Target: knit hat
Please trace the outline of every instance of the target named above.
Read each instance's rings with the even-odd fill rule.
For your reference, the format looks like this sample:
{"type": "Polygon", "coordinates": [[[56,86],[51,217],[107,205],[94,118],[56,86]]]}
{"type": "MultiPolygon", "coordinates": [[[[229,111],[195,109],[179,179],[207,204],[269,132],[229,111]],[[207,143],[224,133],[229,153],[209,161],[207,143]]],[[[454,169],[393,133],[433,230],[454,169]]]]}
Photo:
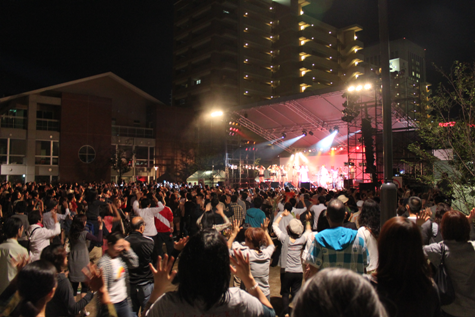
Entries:
{"type": "Polygon", "coordinates": [[[363,200],[359,200],[357,203],[357,207],[362,207],[364,203],[364,201],[363,200]]]}
{"type": "Polygon", "coordinates": [[[291,232],[297,235],[301,235],[302,234],[304,229],[303,225],[301,221],[297,219],[292,219],[289,223],[289,225],[288,225],[291,232]]]}
{"type": "Polygon", "coordinates": [[[349,199],[344,195],[341,195],[336,198],[345,204],[349,199]]]}

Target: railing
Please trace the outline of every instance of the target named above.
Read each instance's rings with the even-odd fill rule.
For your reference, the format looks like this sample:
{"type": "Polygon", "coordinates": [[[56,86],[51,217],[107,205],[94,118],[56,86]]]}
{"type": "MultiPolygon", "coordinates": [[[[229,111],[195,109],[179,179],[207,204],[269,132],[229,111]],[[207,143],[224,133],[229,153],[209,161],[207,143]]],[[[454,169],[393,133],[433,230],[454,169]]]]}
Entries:
{"type": "Polygon", "coordinates": [[[0,128],[5,128],[26,129],[27,119],[26,117],[20,117],[14,116],[2,115],[0,118],[0,128]]]}
{"type": "Polygon", "coordinates": [[[51,119],[37,119],[36,122],[36,128],[37,130],[50,131],[59,131],[59,120],[51,119]]]}
{"type": "Polygon", "coordinates": [[[154,138],[154,133],[153,128],[148,128],[134,127],[124,126],[112,125],[112,136],[120,136],[133,137],[154,138]]]}

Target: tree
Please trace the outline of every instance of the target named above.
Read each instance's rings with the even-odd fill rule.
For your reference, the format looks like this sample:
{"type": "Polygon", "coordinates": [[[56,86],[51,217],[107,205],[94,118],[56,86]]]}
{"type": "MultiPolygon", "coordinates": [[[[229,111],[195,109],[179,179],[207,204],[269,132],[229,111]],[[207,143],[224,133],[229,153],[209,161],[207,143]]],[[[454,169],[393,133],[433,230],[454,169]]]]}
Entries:
{"type": "Polygon", "coordinates": [[[131,168],[128,161],[132,159],[133,158],[128,156],[133,156],[133,152],[132,154],[128,154],[128,151],[117,148],[115,155],[111,157],[110,162],[112,169],[116,171],[119,175],[119,184],[122,180],[122,175],[130,171],[132,169],[131,168]]]}
{"type": "Polygon", "coordinates": [[[440,84],[436,92],[418,116],[414,124],[423,142],[412,143],[408,148],[433,168],[433,174],[425,175],[423,180],[433,184],[440,175],[444,175],[443,179],[438,183],[445,195],[453,197],[453,207],[467,214],[475,205],[474,198],[475,194],[475,69],[475,65],[456,61],[453,66],[452,71],[448,74],[439,69],[447,81],[446,85],[440,84]]]}

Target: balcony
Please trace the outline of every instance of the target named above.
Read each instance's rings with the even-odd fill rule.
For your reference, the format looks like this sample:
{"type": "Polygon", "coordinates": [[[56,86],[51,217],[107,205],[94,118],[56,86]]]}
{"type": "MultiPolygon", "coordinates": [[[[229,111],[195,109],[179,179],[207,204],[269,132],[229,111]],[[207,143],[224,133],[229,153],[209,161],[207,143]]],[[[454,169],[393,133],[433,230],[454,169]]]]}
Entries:
{"type": "Polygon", "coordinates": [[[10,116],[6,115],[2,115],[1,117],[0,115],[0,128],[7,128],[22,129],[26,129],[27,123],[27,118],[25,117],[10,116]]]}
{"type": "Polygon", "coordinates": [[[37,130],[50,131],[59,131],[60,129],[59,124],[60,126],[59,120],[51,119],[37,119],[36,122],[36,128],[37,130]]]}
{"type": "Polygon", "coordinates": [[[112,125],[112,136],[134,137],[149,138],[155,138],[153,129],[152,128],[132,127],[128,126],[124,126],[112,125]]]}
{"type": "Polygon", "coordinates": [[[306,38],[308,39],[312,39],[312,37],[316,40],[326,44],[331,44],[333,48],[334,47],[336,48],[338,42],[336,38],[327,33],[317,30],[313,27],[306,27],[305,29],[301,31],[301,36],[306,38]]]}
{"type": "Polygon", "coordinates": [[[358,40],[355,40],[348,42],[341,51],[341,55],[343,56],[347,56],[351,54],[352,53],[356,53],[355,50],[362,50],[364,46],[362,42],[358,40]]]}
{"type": "Polygon", "coordinates": [[[263,51],[251,49],[244,49],[243,54],[244,58],[245,58],[249,59],[249,62],[254,63],[252,62],[257,62],[266,64],[266,66],[271,65],[272,61],[272,56],[268,54],[263,51]]]}

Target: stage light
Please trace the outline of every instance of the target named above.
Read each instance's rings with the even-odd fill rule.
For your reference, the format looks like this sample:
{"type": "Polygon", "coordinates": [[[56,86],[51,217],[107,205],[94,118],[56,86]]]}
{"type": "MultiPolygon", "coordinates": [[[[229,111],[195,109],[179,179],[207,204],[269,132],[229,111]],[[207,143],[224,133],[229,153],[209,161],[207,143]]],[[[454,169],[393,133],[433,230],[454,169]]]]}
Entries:
{"type": "Polygon", "coordinates": [[[355,148],[358,150],[361,148],[358,146],[355,148]]]}
{"type": "Polygon", "coordinates": [[[287,134],[286,136],[286,133],[282,133],[282,139],[286,138],[287,134]]]}
{"type": "Polygon", "coordinates": [[[365,84],[364,87],[364,89],[367,90],[371,89],[371,84],[367,83],[369,84],[365,84]]]}
{"type": "Polygon", "coordinates": [[[312,136],[315,134],[311,131],[309,131],[309,134],[312,136]]]}
{"type": "Polygon", "coordinates": [[[211,117],[216,117],[223,116],[223,111],[215,111],[211,113],[211,117]]]}
{"type": "Polygon", "coordinates": [[[353,92],[355,90],[355,86],[350,86],[349,88],[348,86],[348,91],[351,92],[353,92]]]}
{"type": "Polygon", "coordinates": [[[359,86],[356,86],[355,90],[357,91],[361,91],[363,88],[363,86],[361,85],[357,85],[359,86]]]}
{"type": "Polygon", "coordinates": [[[303,136],[307,136],[307,134],[306,130],[303,130],[302,133],[303,136]]]}
{"type": "Polygon", "coordinates": [[[343,147],[340,147],[340,150],[343,150],[343,147]]]}
{"type": "Polygon", "coordinates": [[[339,127],[337,126],[336,125],[333,129],[334,132],[339,133],[339,127]]]}
{"type": "Polygon", "coordinates": [[[313,150],[309,149],[309,153],[313,152],[311,151],[313,150]]]}

